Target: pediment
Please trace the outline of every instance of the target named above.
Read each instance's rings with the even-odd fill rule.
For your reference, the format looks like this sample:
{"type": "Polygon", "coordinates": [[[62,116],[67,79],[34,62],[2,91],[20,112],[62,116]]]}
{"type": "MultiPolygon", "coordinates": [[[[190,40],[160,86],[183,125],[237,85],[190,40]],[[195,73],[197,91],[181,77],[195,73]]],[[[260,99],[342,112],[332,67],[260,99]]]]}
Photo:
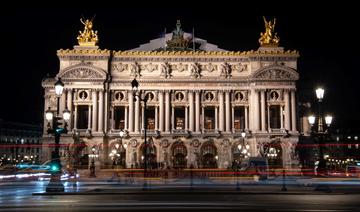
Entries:
{"type": "Polygon", "coordinates": [[[106,79],[106,73],[102,69],[97,67],[90,64],[82,63],[76,65],[68,67],[62,71],[61,72],[58,76],[65,80],[102,80],[106,79]]]}
{"type": "Polygon", "coordinates": [[[257,71],[253,74],[251,78],[254,80],[259,80],[263,81],[267,80],[274,81],[294,81],[299,79],[299,74],[293,69],[289,67],[282,65],[274,64],[276,65],[270,65],[262,68],[257,71]]]}

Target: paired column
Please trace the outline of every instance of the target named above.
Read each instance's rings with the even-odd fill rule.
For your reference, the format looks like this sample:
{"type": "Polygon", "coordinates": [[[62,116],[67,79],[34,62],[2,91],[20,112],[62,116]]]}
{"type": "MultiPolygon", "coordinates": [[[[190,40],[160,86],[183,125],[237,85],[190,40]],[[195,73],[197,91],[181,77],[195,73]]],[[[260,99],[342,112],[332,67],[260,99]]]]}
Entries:
{"type": "Polygon", "coordinates": [[[89,107],[88,112],[89,110],[88,115],[88,129],[91,130],[91,119],[92,115],[91,117],[92,112],[91,114],[92,108],[91,104],[90,106],[89,104],[88,109],[89,107]]]}
{"type": "Polygon", "coordinates": [[[189,96],[188,94],[189,102],[189,116],[190,120],[189,125],[189,130],[193,132],[194,130],[194,95],[193,91],[189,91],[189,96]]]}
{"type": "Polygon", "coordinates": [[[70,112],[71,116],[70,114],[70,120],[68,122],[68,127],[69,131],[73,128],[72,124],[73,118],[72,113],[73,115],[72,103],[73,105],[72,96],[72,89],[68,89],[70,90],[67,90],[67,108],[70,112]]]}
{"type": "Polygon", "coordinates": [[[289,96],[289,91],[287,90],[286,89],[284,93],[285,105],[285,129],[287,130],[291,130],[290,125],[290,111],[289,96]]]}
{"type": "Polygon", "coordinates": [[[75,107],[75,111],[74,114],[75,112],[74,117],[74,127],[73,128],[77,129],[78,125],[78,106],[77,105],[73,106],[75,107]]]}
{"type": "Polygon", "coordinates": [[[164,93],[165,92],[161,91],[159,93],[159,114],[160,112],[159,119],[159,131],[162,132],[164,131],[164,93]]]}
{"type": "Polygon", "coordinates": [[[128,107],[125,107],[124,111],[125,109],[125,115],[124,113],[125,118],[124,129],[127,130],[128,130],[128,107]]]}
{"type": "Polygon", "coordinates": [[[254,129],[255,131],[259,131],[259,121],[260,117],[259,108],[259,95],[257,90],[253,90],[253,94],[254,92],[253,96],[252,94],[253,98],[254,116],[253,121],[254,119],[254,129]]]}
{"type": "Polygon", "coordinates": [[[261,131],[266,131],[266,126],[265,122],[266,120],[265,116],[266,118],[265,111],[265,91],[263,90],[261,90],[261,131]]]}
{"type": "Polygon", "coordinates": [[[158,125],[159,127],[158,122],[158,108],[159,107],[155,106],[155,130],[158,130],[158,125]]]}
{"type": "Polygon", "coordinates": [[[138,133],[139,132],[139,128],[140,114],[140,99],[139,101],[138,97],[135,98],[137,98],[135,104],[135,117],[134,121],[135,119],[134,123],[135,121],[134,126],[135,124],[134,128],[134,132],[138,133]]]}
{"type": "Polygon", "coordinates": [[[219,129],[220,131],[224,131],[224,98],[222,90],[221,92],[220,90],[218,94],[219,104],[219,129]]]}
{"type": "Polygon", "coordinates": [[[99,93],[99,108],[98,119],[99,117],[98,124],[98,130],[99,132],[103,132],[104,131],[103,127],[104,119],[103,121],[104,109],[103,92],[103,90],[100,90],[99,93]]]}
{"type": "Polygon", "coordinates": [[[134,130],[134,101],[133,94],[130,90],[128,93],[129,111],[129,121],[128,128],[129,132],[133,132],[134,130]]]}
{"type": "Polygon", "coordinates": [[[170,132],[170,91],[166,91],[165,94],[165,132],[170,132]]]}
{"type": "Polygon", "coordinates": [[[108,98],[109,92],[105,90],[104,94],[105,98],[104,103],[105,107],[104,105],[104,130],[106,133],[108,130],[109,117],[108,112],[108,107],[109,109],[108,102],[108,98]]]}
{"type": "Polygon", "coordinates": [[[200,91],[198,90],[199,91],[195,91],[195,130],[196,132],[200,132],[200,91]]]}
{"type": "Polygon", "coordinates": [[[190,129],[188,127],[188,108],[189,107],[185,106],[185,130],[186,130],[190,129]]]}
{"type": "Polygon", "coordinates": [[[92,108],[93,106],[92,115],[92,132],[98,131],[97,130],[97,92],[98,91],[94,90],[92,92],[92,108]]]}
{"type": "Polygon", "coordinates": [[[244,106],[245,108],[245,130],[248,130],[248,106],[244,106]]]}
{"type": "Polygon", "coordinates": [[[230,91],[226,91],[225,94],[225,105],[226,121],[225,119],[226,123],[226,132],[230,132],[231,130],[231,122],[230,105],[230,91]]]}
{"type": "Polygon", "coordinates": [[[292,127],[292,131],[295,131],[293,132],[297,131],[296,124],[296,105],[295,94],[295,90],[291,90],[291,113],[292,127]]]}
{"type": "Polygon", "coordinates": [[[172,130],[175,130],[175,109],[172,105],[171,108],[171,124],[172,128],[171,126],[172,130]]]}
{"type": "Polygon", "coordinates": [[[219,107],[215,106],[215,130],[218,130],[218,108],[219,107]]]}

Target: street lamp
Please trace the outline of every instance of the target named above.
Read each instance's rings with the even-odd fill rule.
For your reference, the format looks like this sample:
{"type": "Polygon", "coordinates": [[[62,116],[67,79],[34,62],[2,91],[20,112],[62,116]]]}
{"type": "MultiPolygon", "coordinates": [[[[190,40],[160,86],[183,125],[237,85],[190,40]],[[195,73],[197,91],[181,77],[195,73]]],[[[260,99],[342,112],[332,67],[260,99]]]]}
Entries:
{"type": "Polygon", "coordinates": [[[55,92],[57,99],[57,107],[55,117],[50,107],[45,111],[45,117],[48,122],[48,131],[47,129],[48,134],[53,134],[55,139],[55,148],[51,155],[51,163],[50,168],[51,176],[50,181],[46,188],[46,192],[64,192],[64,187],[61,181],[61,164],[59,152],[60,142],[60,137],[62,133],[67,133],[67,122],[70,118],[70,112],[67,108],[63,111],[63,115],[62,119],[59,115],[59,106],[60,98],[62,94],[64,85],[60,78],[59,78],[55,84],[54,83],[55,88],[55,92]],[[62,127],[60,122],[63,118],[64,122],[64,127],[62,127]],[[53,122],[51,127],[50,122],[53,122]]]}
{"type": "Polygon", "coordinates": [[[146,95],[142,98],[140,94],[139,93],[139,88],[138,90],[139,84],[135,77],[134,79],[131,83],[134,99],[134,101],[136,101],[138,100],[143,102],[144,104],[144,115],[143,119],[144,127],[144,143],[145,147],[144,160],[144,181],[143,190],[147,190],[147,182],[145,178],[146,178],[147,174],[147,165],[148,160],[147,149],[147,106],[148,96],[146,95]]]}
{"type": "MultiPolygon", "coordinates": [[[[240,154],[244,154],[245,156],[243,157],[247,158],[247,156],[250,156],[250,153],[246,151],[248,151],[250,147],[247,143],[246,145],[245,142],[246,132],[242,131],[244,132],[241,132],[242,142],[242,144],[239,144],[237,147],[240,153],[240,154]]],[[[236,168],[236,179],[237,181],[236,186],[236,190],[240,191],[239,174],[240,174],[239,171],[239,165],[237,165],[236,168]]]]}
{"type": "Polygon", "coordinates": [[[90,173],[89,177],[96,177],[95,172],[95,158],[99,157],[98,156],[96,153],[96,149],[94,145],[91,149],[92,153],[93,154],[88,155],[92,158],[90,168],[90,173]]]}
{"type": "MultiPolygon", "coordinates": [[[[312,127],[311,133],[312,135],[317,137],[318,138],[319,152],[319,160],[318,169],[320,172],[324,172],[326,168],[326,160],[324,159],[323,146],[323,141],[325,136],[328,132],[329,131],[324,131],[323,125],[323,117],[321,105],[324,95],[325,90],[321,88],[317,88],[315,92],[316,92],[316,96],[318,100],[318,116],[317,114],[318,121],[317,125],[318,123],[317,131],[314,130],[313,127],[315,123],[316,118],[314,115],[310,115],[308,118],[309,123],[312,127]]],[[[325,122],[328,128],[331,125],[333,117],[327,114],[324,118],[325,118],[325,122]]]]}

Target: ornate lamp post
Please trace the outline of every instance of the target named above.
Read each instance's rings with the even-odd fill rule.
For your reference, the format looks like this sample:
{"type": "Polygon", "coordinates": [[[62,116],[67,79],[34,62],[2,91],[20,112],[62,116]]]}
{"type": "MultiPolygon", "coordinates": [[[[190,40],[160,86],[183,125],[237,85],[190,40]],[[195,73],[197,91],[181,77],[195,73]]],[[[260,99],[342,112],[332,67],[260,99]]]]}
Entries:
{"type": "Polygon", "coordinates": [[[90,173],[89,177],[96,177],[95,172],[95,158],[99,157],[98,156],[98,154],[96,154],[96,149],[94,145],[91,150],[92,152],[92,154],[88,155],[92,158],[90,168],[90,173]]]}
{"type": "Polygon", "coordinates": [[[144,181],[143,190],[147,190],[147,182],[146,180],[148,164],[147,165],[148,160],[147,141],[147,106],[148,96],[146,95],[144,95],[143,99],[140,94],[138,88],[139,84],[138,82],[135,78],[131,83],[134,98],[134,102],[138,100],[143,102],[144,104],[144,115],[143,119],[144,125],[144,143],[145,147],[144,160],[144,181]]]}
{"type": "MultiPolygon", "coordinates": [[[[318,138],[319,152],[319,160],[318,169],[320,173],[324,173],[326,169],[326,160],[324,159],[323,146],[323,142],[324,138],[328,132],[328,130],[324,131],[323,122],[323,117],[321,105],[323,97],[324,97],[324,89],[320,88],[316,89],[316,94],[318,101],[318,116],[317,114],[318,122],[317,131],[314,130],[313,127],[315,123],[316,119],[317,118],[313,115],[308,116],[308,120],[310,125],[312,126],[311,131],[311,135],[318,138]]],[[[333,116],[328,115],[326,116],[325,117],[325,122],[328,128],[331,125],[333,116]]]]}
{"type": "MultiPolygon", "coordinates": [[[[250,153],[246,151],[248,151],[250,147],[248,144],[245,144],[245,140],[246,134],[243,130],[243,132],[241,132],[242,142],[242,146],[240,143],[237,147],[240,152],[240,154],[244,154],[245,156],[243,157],[247,158],[247,156],[250,156],[250,153]]],[[[237,179],[236,186],[236,190],[240,191],[239,175],[240,175],[239,171],[239,167],[237,164],[236,169],[236,181],[237,179]]]]}
{"type": "Polygon", "coordinates": [[[67,133],[67,122],[70,118],[70,112],[67,108],[63,112],[63,118],[59,117],[59,106],[60,98],[62,94],[64,85],[60,78],[55,84],[55,91],[57,99],[57,107],[55,117],[52,110],[51,112],[50,106],[45,112],[45,117],[48,122],[48,134],[53,134],[55,139],[55,148],[51,155],[52,156],[50,169],[51,175],[50,181],[46,188],[46,192],[64,192],[64,187],[61,181],[61,163],[60,159],[59,150],[60,137],[62,133],[67,133]],[[60,121],[63,119],[65,122],[64,126],[62,129],[60,121]],[[50,122],[53,122],[51,127],[50,122]]]}

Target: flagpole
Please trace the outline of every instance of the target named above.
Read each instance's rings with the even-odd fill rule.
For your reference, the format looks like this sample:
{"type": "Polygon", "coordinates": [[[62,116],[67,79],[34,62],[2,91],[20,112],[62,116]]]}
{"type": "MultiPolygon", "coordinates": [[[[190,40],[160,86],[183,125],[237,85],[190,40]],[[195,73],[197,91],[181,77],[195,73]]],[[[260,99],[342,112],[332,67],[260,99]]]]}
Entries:
{"type": "Polygon", "coordinates": [[[195,53],[195,40],[194,27],[193,28],[193,50],[195,53]]]}
{"type": "Polygon", "coordinates": [[[164,30],[164,48],[166,52],[166,27],[164,30]]]}

